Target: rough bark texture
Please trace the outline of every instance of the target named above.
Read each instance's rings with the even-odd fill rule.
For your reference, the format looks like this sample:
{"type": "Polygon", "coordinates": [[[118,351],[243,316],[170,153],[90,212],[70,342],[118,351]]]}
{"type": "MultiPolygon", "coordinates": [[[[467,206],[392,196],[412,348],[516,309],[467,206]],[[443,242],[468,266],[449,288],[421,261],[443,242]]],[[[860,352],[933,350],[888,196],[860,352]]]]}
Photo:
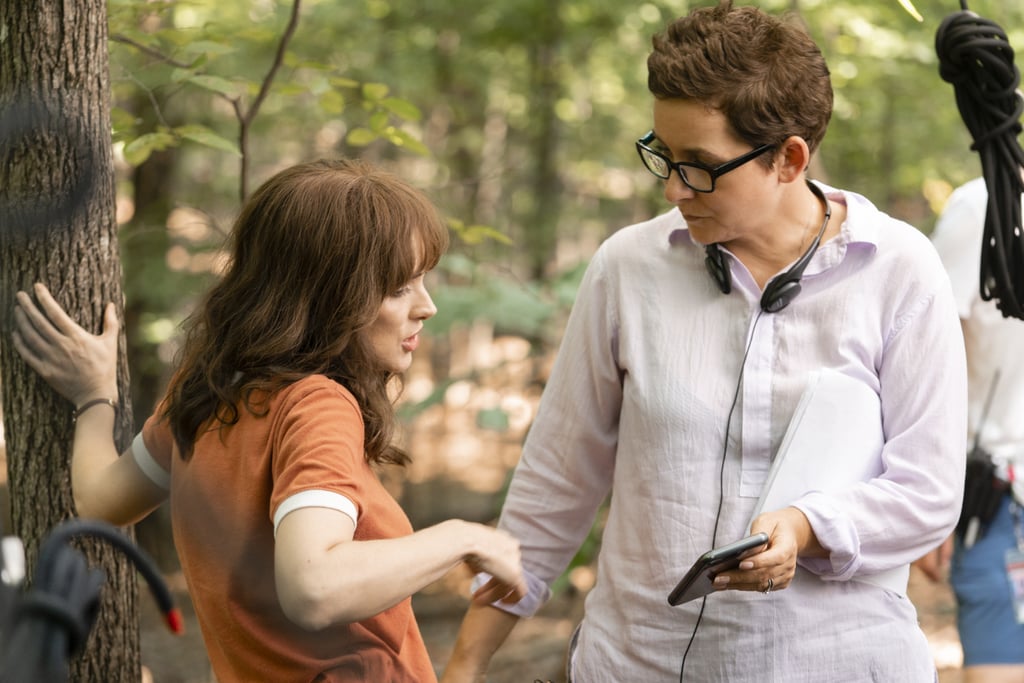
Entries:
{"type": "MultiPolygon", "coordinates": [[[[70,404],[47,387],[20,359],[9,342],[14,291],[29,288],[34,281],[44,282],[67,311],[86,328],[98,333],[106,301],[122,302],[111,150],[106,0],[3,0],[0,4],[0,323],[0,366],[13,530],[25,542],[31,574],[41,540],[62,520],[75,515],[69,481],[69,459],[73,429],[70,404]]],[[[108,546],[86,539],[78,543],[91,566],[102,566],[107,575],[102,603],[85,652],[72,662],[72,681],[138,681],[140,676],[136,578],[133,568],[108,546]]],[[[122,337],[119,377],[122,401],[114,437],[122,449],[130,441],[131,407],[127,399],[127,368],[122,337]]]]}

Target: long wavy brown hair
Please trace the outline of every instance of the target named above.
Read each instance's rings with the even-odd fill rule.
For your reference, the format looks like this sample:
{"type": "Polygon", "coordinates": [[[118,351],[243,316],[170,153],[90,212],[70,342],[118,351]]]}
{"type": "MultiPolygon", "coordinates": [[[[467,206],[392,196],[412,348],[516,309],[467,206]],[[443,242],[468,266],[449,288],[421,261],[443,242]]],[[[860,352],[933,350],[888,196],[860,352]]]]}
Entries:
{"type": "Polygon", "coordinates": [[[344,385],[357,398],[365,425],[365,452],[369,462],[407,464],[409,455],[392,443],[396,416],[387,385],[396,377],[378,365],[362,332],[375,320],[385,298],[418,274],[434,267],[448,246],[448,231],[431,201],[403,181],[366,163],[353,160],[320,160],[291,167],[271,177],[246,202],[231,231],[231,261],[225,273],[187,323],[181,361],[170,386],[163,411],[183,458],[189,459],[200,431],[237,423],[242,407],[256,415],[266,414],[266,400],[283,387],[311,375],[322,374],[344,385]]]}

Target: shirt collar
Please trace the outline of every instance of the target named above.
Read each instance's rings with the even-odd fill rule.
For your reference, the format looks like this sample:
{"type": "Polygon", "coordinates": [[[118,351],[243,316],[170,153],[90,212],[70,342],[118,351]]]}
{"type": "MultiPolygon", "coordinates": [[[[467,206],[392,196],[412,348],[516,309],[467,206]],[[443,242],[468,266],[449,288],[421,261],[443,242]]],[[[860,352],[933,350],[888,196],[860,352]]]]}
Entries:
{"type": "MultiPolygon", "coordinates": [[[[819,182],[829,200],[846,205],[846,217],[840,228],[839,234],[820,247],[806,274],[824,271],[840,263],[849,250],[874,252],[878,248],[880,220],[876,220],[880,212],[870,201],[860,194],[831,187],[819,182]]],[[[661,217],[671,221],[668,237],[670,247],[678,247],[684,245],[703,247],[693,239],[685,222],[678,210],[674,209],[661,217]]]]}

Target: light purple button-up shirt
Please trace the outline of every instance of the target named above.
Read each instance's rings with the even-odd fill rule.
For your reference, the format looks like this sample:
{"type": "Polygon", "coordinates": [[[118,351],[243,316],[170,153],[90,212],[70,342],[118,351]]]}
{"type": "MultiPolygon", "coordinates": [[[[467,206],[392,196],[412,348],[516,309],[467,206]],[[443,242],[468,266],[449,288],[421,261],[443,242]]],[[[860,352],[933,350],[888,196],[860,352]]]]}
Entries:
{"type": "Polygon", "coordinates": [[[879,477],[830,493],[809,493],[797,501],[831,558],[802,561],[790,588],[769,594],[729,591],[711,594],[685,664],[685,680],[742,682],[933,681],[935,674],[927,643],[907,596],[856,579],[909,564],[945,539],[958,519],[963,480],[966,407],[964,347],[948,279],[928,239],[912,227],[883,214],[860,195],[826,188],[830,198],[849,209],[839,235],[820,247],[803,276],[801,294],[780,313],[759,315],[761,292],[744,266],[729,255],[734,291],[724,296],[705,270],[703,248],[692,241],[678,210],[618,231],[597,250],[582,284],[555,365],[508,495],[500,524],[520,539],[532,592],[512,611],[528,616],[539,607],[589,531],[599,506],[611,495],[595,586],[588,596],[574,667],[577,682],[675,681],[702,601],[670,607],[666,596],[693,561],[713,544],[726,426],[746,344],[750,340],[737,407],[732,416],[724,462],[724,488],[716,546],[744,537],[752,510],[810,372],[823,367],[836,369],[878,393],[884,438],[879,477]]]}

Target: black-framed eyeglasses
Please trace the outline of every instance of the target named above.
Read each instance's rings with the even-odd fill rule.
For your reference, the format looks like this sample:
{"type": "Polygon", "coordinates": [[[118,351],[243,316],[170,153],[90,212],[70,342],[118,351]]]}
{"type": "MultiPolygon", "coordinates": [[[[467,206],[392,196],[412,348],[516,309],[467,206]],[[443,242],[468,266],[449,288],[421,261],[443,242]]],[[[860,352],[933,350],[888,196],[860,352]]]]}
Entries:
{"type": "Polygon", "coordinates": [[[636,142],[638,152],[646,168],[654,175],[664,180],[668,179],[673,169],[677,172],[686,186],[697,192],[709,193],[714,191],[717,178],[758,157],[776,146],[775,144],[764,144],[740,156],[714,167],[695,162],[675,162],[650,146],[656,139],[654,132],[650,131],[636,142]]]}

